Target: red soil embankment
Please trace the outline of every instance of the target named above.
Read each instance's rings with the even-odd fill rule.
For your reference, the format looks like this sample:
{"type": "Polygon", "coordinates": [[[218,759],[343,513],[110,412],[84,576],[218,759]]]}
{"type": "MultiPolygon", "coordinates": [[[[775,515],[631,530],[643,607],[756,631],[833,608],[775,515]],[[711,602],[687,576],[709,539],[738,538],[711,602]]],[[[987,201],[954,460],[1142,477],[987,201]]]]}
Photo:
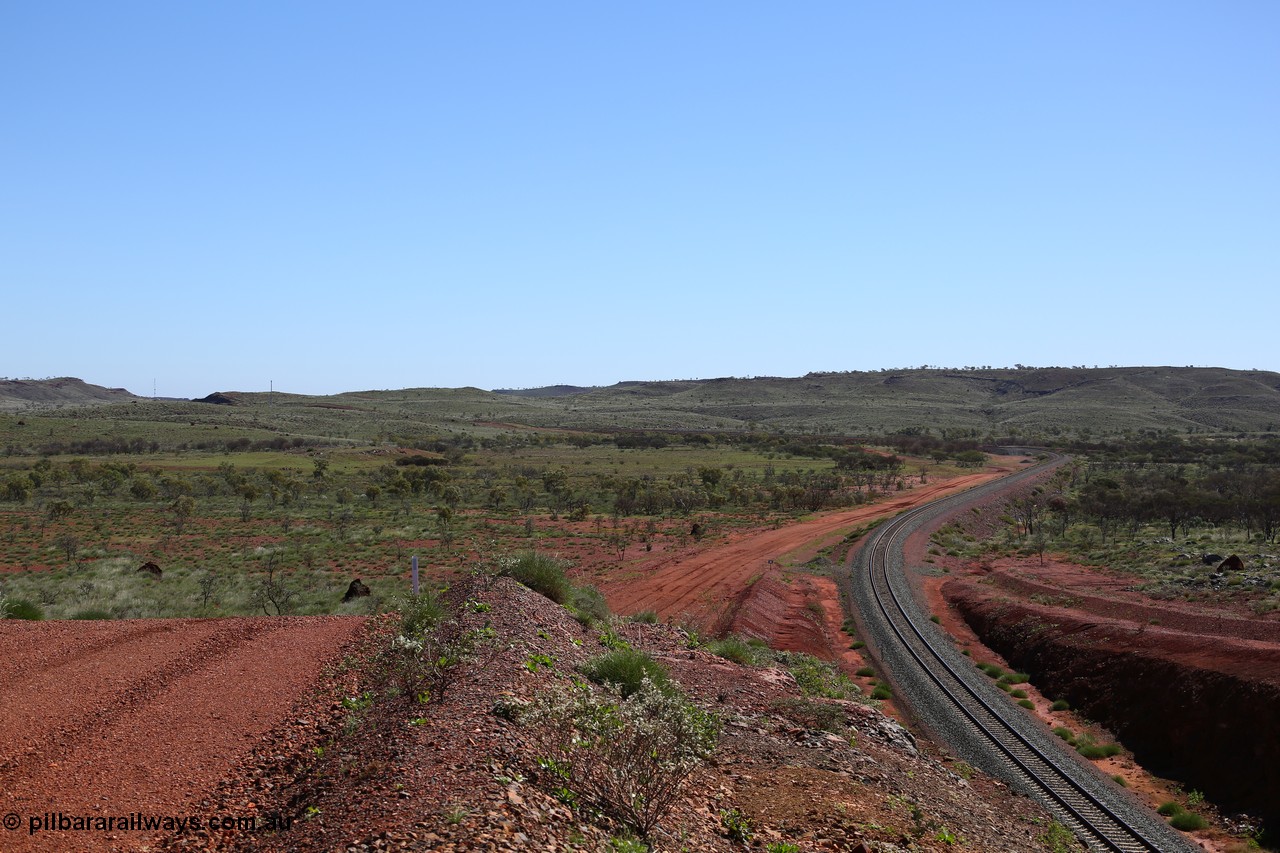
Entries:
{"type": "Polygon", "coordinates": [[[614,613],[629,614],[651,609],[666,619],[688,619],[704,629],[719,633],[731,631],[751,633],[765,638],[776,648],[812,653],[827,659],[841,658],[843,647],[834,644],[842,616],[836,584],[828,579],[784,570],[783,563],[801,564],[855,528],[1004,475],[1019,464],[1017,459],[1004,458],[983,472],[932,483],[895,494],[889,499],[851,509],[824,513],[807,520],[764,531],[737,535],[724,542],[693,553],[660,556],[627,564],[627,569],[599,583],[614,613]]]}
{"type": "Polygon", "coordinates": [[[1108,726],[1143,765],[1204,792],[1224,808],[1244,810],[1272,822],[1280,820],[1280,700],[1280,641],[1274,638],[1275,623],[1257,623],[1160,604],[1101,598],[998,573],[994,584],[960,579],[944,582],[941,591],[983,641],[1015,667],[1029,672],[1042,693],[1067,700],[1083,714],[1108,726]],[[1053,606],[1030,600],[1030,595],[1055,597],[1041,599],[1070,606],[1053,606]]]}
{"type": "MultiPolygon", "coordinates": [[[[774,648],[807,653],[826,659],[831,658],[831,643],[827,634],[824,616],[824,592],[815,581],[821,579],[809,576],[795,576],[785,581],[775,572],[756,583],[745,593],[727,628],[729,633],[765,638],[774,648]]],[[[839,607],[838,598],[834,606],[839,607]]]]}

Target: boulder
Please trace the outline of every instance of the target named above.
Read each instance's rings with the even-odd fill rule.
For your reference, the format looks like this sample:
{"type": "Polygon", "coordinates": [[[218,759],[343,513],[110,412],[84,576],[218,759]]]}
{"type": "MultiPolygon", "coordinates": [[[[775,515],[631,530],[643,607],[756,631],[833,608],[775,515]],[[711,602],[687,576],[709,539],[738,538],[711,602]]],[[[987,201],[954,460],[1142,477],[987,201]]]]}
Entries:
{"type": "Polygon", "coordinates": [[[350,582],[347,590],[342,599],[343,603],[347,603],[357,598],[362,597],[369,596],[371,592],[370,588],[357,578],[350,582]]]}

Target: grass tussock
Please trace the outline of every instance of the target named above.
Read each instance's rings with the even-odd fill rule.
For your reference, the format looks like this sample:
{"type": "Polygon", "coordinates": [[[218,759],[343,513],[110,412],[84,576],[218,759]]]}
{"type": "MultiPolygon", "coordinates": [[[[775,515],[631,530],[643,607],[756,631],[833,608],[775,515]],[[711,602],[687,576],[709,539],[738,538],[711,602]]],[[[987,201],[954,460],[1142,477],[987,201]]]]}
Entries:
{"type": "Polygon", "coordinates": [[[572,594],[573,588],[565,573],[567,565],[563,560],[548,554],[531,551],[525,551],[518,555],[501,562],[500,572],[515,579],[527,587],[543,595],[554,602],[563,605],[569,602],[572,594]]]}
{"type": "Polygon", "coordinates": [[[734,635],[712,641],[705,647],[712,653],[738,664],[749,666],[754,666],[764,662],[769,657],[768,650],[751,644],[747,639],[734,635]]]}
{"type": "Polygon", "coordinates": [[[580,667],[580,671],[590,680],[599,684],[614,684],[621,690],[622,695],[625,699],[638,691],[646,678],[656,687],[662,690],[670,689],[671,683],[666,669],[646,653],[633,649],[627,648],[613,651],[591,659],[580,667]]]}

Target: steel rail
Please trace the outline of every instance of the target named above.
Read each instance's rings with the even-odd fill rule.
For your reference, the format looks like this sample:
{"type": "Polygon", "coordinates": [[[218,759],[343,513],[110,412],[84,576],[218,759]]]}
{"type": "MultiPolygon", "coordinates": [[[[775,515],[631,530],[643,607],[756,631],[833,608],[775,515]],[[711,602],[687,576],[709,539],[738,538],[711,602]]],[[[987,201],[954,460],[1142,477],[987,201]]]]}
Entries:
{"type": "Polygon", "coordinates": [[[996,746],[1006,767],[1033,790],[1042,792],[1041,799],[1092,848],[1127,853],[1165,849],[1095,796],[1054,759],[1028,739],[1006,716],[1013,710],[1002,696],[994,703],[987,700],[952,665],[916,622],[914,611],[903,603],[891,580],[888,555],[911,531],[913,522],[972,499],[972,491],[940,500],[901,514],[877,530],[864,548],[868,577],[875,604],[889,629],[946,701],[986,741],[996,746]]]}

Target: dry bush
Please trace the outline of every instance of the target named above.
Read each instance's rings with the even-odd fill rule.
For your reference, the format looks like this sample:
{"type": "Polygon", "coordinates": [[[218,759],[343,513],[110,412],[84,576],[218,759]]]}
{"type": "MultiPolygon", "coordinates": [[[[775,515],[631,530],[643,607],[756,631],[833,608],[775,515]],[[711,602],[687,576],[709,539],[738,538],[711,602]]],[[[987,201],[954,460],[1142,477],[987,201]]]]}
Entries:
{"type": "Polygon", "coordinates": [[[620,688],[610,683],[597,690],[586,684],[560,685],[541,695],[519,714],[538,756],[539,782],[564,801],[578,808],[597,809],[646,836],[677,802],[682,785],[715,749],[721,725],[715,716],[696,707],[676,691],[660,689],[646,678],[639,689],[624,699],[620,688]]]}

